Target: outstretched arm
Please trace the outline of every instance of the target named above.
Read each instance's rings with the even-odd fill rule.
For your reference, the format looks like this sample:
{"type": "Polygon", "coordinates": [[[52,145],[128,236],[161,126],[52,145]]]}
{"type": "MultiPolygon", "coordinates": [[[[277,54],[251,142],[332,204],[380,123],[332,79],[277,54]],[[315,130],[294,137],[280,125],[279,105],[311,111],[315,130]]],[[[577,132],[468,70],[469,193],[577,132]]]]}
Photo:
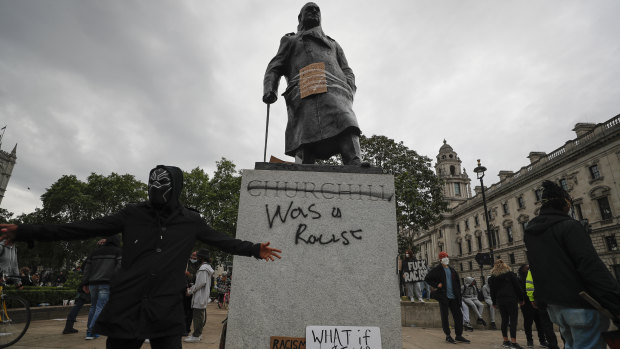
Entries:
{"type": "Polygon", "coordinates": [[[261,243],[260,246],[260,258],[269,261],[269,260],[274,261],[274,257],[281,259],[281,256],[278,254],[283,252],[281,250],[269,247],[270,243],[270,242],[265,243],[261,243]]]}

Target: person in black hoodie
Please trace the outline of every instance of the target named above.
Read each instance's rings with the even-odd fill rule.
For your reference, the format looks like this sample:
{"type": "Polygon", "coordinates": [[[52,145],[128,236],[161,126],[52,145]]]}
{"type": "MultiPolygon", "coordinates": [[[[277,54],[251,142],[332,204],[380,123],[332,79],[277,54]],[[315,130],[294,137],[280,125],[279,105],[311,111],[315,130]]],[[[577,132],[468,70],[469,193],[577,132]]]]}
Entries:
{"type": "Polygon", "coordinates": [[[110,290],[110,283],[113,277],[120,268],[121,264],[121,254],[120,241],[119,236],[115,235],[98,241],[98,246],[87,259],[84,266],[83,285],[85,293],[89,293],[91,302],[88,319],[86,339],[91,340],[99,337],[93,331],[94,324],[108,301],[110,290]]]}
{"type": "Polygon", "coordinates": [[[516,275],[501,259],[497,259],[491,272],[491,276],[489,280],[492,301],[495,308],[499,308],[501,319],[501,330],[503,338],[503,347],[521,349],[520,345],[516,343],[516,335],[518,316],[518,308],[517,303],[523,305],[524,294],[520,286],[516,275]],[[507,336],[507,328],[510,324],[510,342],[507,336]]]}
{"type": "Polygon", "coordinates": [[[432,293],[432,297],[439,301],[440,308],[440,312],[443,330],[446,336],[446,341],[450,343],[462,342],[467,343],[471,342],[462,336],[463,330],[463,316],[461,308],[462,304],[460,279],[455,269],[449,266],[449,258],[447,252],[441,251],[439,255],[440,264],[429,271],[425,280],[434,290],[432,293]],[[451,311],[453,316],[455,333],[456,335],[454,339],[451,336],[448,315],[448,311],[451,311]]]}
{"type": "Polygon", "coordinates": [[[616,317],[620,319],[620,286],[597,254],[590,239],[582,225],[568,215],[572,200],[568,193],[552,181],[543,181],[541,213],[528,224],[525,232],[524,239],[535,285],[535,300],[548,304],[547,309],[551,320],[559,326],[567,348],[592,348],[605,346],[600,334],[609,327],[609,319],[604,317],[579,295],[580,291],[585,291],[616,317]]]}
{"type": "Polygon", "coordinates": [[[109,236],[122,232],[123,247],[121,268],[111,281],[109,301],[94,325],[94,332],[108,336],[105,348],[111,349],[139,348],[148,337],[152,349],[182,349],[181,337],[185,331],[184,312],[182,302],[186,286],[185,272],[187,259],[197,240],[210,244],[225,252],[272,261],[280,256],[280,250],[269,247],[269,243],[254,243],[233,238],[210,227],[197,212],[184,207],[179,201],[183,180],[183,172],[177,167],[160,165],[150,171],[148,186],[148,202],[129,205],[112,215],[90,221],[62,224],[28,225],[0,224],[0,241],[6,240],[11,241],[87,239],[96,236],[109,236]]]}

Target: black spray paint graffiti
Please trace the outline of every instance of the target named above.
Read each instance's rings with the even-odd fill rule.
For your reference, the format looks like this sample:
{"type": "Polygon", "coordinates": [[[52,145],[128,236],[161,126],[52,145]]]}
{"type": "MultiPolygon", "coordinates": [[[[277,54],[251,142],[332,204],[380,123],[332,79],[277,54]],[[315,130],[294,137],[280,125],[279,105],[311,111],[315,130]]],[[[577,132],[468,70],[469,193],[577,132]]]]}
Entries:
{"type": "MultiPolygon", "coordinates": [[[[321,245],[326,245],[340,243],[345,246],[350,244],[354,240],[362,240],[363,229],[350,229],[331,234],[325,233],[315,234],[308,232],[308,226],[307,222],[299,222],[295,232],[295,245],[302,243],[312,245],[316,244],[321,245]]],[[[304,207],[296,206],[292,200],[285,210],[278,204],[272,213],[268,204],[265,205],[267,220],[270,229],[272,229],[277,222],[284,224],[288,221],[305,220],[318,220],[324,217],[319,211],[314,203],[304,207]]],[[[331,213],[331,217],[335,219],[342,219],[342,212],[339,207],[332,207],[331,213]]]]}

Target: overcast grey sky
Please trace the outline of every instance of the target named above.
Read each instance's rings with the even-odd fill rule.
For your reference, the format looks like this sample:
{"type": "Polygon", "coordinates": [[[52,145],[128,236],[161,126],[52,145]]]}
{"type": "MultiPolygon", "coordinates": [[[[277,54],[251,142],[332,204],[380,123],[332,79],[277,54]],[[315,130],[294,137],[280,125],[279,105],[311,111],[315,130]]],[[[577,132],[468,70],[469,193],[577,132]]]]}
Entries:
{"type": "MultiPolygon", "coordinates": [[[[8,125],[1,149],[9,152],[17,142],[18,160],[1,206],[17,214],[40,208],[40,195],[63,174],[74,174],[83,180],[91,173],[130,173],[145,182],[149,169],[158,164],[173,164],[187,171],[198,166],[212,173],[216,161],[225,156],[241,169],[253,168],[255,161],[262,161],[266,107],[261,101],[263,73],[283,34],[295,31],[299,11],[305,1],[278,0],[184,1],[0,0],[0,126],[8,125]]],[[[434,159],[444,138],[458,153],[470,175],[478,157],[489,170],[486,183],[496,182],[499,170],[517,170],[529,162],[526,157],[530,151],[550,152],[576,136],[571,130],[577,122],[603,122],[620,113],[620,20],[620,0],[532,0],[518,1],[482,0],[369,0],[341,1],[317,2],[321,8],[324,32],[340,43],[356,76],[357,92],[354,107],[362,132],[388,136],[434,159]]],[[[284,153],[285,105],[282,97],[271,108],[268,154],[291,161],[284,153]]]]}

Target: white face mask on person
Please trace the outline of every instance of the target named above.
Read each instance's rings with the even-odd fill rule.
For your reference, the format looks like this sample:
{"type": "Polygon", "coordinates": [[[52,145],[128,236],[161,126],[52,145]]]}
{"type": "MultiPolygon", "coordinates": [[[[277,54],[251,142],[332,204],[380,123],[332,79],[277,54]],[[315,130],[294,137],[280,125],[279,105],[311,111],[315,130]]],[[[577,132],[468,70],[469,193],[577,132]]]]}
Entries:
{"type": "Polygon", "coordinates": [[[190,259],[191,263],[196,263],[197,261],[197,259],[192,259],[194,258],[190,259]]]}
{"type": "Polygon", "coordinates": [[[446,267],[449,263],[449,258],[447,257],[445,257],[440,260],[442,265],[446,265],[446,267]]]}

